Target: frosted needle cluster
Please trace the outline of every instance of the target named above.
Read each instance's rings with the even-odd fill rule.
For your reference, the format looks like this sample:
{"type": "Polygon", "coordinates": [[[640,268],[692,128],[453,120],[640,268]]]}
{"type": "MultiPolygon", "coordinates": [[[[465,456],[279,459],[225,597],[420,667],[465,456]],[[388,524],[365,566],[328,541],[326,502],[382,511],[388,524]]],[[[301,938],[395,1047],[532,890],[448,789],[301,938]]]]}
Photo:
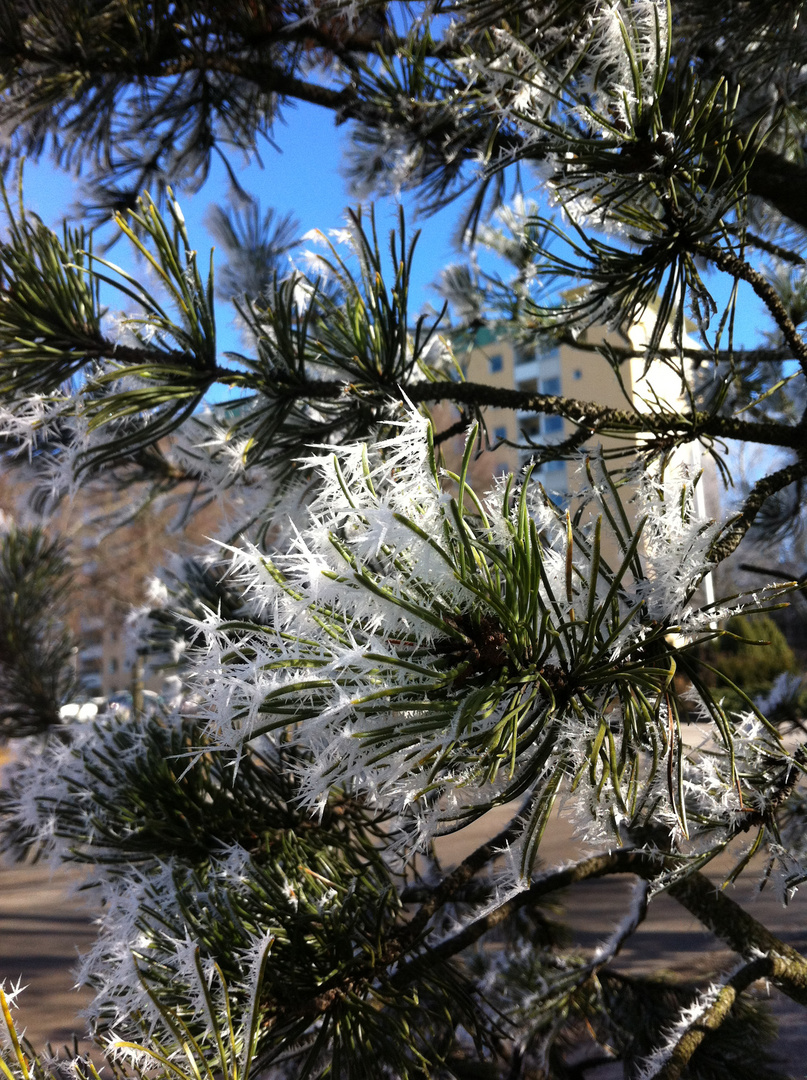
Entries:
{"type": "Polygon", "coordinates": [[[429,421],[413,412],[394,437],[370,446],[358,443],[318,454],[303,463],[318,476],[318,492],[284,553],[269,556],[253,545],[232,550],[231,572],[260,625],[225,621],[212,611],[196,622],[195,682],[206,698],[209,747],[238,752],[260,734],[300,743],[310,763],[301,777],[302,798],[316,811],[334,786],[347,786],[398,819],[423,842],[513,797],[528,796],[525,867],[555,795],[569,782],[592,794],[592,812],[617,822],[633,815],[644,797],[660,788],[675,811],[668,775],[679,769],[678,719],[664,691],[672,676],[676,644],[709,623],[694,601],[713,529],[694,515],[691,482],[672,470],[648,474],[633,488],[635,526],[628,526],[619,494],[596,456],[587,461],[592,493],[587,527],[574,525],[528,476],[519,487],[508,481],[481,498],[467,485],[466,474],[475,444],[471,435],[459,474],[438,469],[429,421]],[[607,532],[618,558],[605,559],[607,532]]]}

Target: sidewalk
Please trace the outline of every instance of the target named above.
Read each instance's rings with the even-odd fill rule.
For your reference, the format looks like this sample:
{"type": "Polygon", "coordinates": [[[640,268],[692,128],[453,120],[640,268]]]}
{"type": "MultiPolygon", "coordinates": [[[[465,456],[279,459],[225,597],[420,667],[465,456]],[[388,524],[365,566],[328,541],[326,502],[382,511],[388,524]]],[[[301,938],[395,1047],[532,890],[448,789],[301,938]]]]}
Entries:
{"type": "Polygon", "coordinates": [[[77,1015],[92,999],[89,991],[76,992],[71,972],[76,964],[79,952],[86,951],[96,938],[91,915],[82,896],[68,896],[72,877],[65,873],[54,874],[45,866],[8,867],[0,864],[0,979],[15,984],[18,978],[26,989],[20,996],[15,1021],[37,1049],[50,1040],[55,1048],[72,1043],[73,1033],[83,1034],[84,1025],[77,1015]]]}

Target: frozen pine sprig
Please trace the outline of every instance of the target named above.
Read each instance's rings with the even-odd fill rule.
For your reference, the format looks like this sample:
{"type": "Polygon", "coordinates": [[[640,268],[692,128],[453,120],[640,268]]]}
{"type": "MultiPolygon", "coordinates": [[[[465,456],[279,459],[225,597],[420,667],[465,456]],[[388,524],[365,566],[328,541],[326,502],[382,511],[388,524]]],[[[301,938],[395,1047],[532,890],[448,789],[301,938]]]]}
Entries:
{"type": "MultiPolygon", "coordinates": [[[[623,140],[629,143],[649,125],[668,72],[669,10],[664,0],[604,0],[600,3],[586,5],[581,17],[548,19],[544,11],[522,12],[523,23],[516,34],[506,26],[490,28],[493,47],[453,60],[455,69],[466,78],[465,94],[474,95],[496,117],[502,127],[518,131],[524,147],[540,147],[540,155],[558,166],[554,181],[560,180],[568,141],[577,139],[610,151],[623,140]]],[[[504,165],[512,151],[503,150],[501,159],[485,163],[492,172],[504,165]]],[[[593,184],[588,192],[591,212],[599,201],[593,184]]],[[[608,180],[600,168],[600,192],[608,191],[608,180]]]]}
{"type": "Polygon", "coordinates": [[[255,938],[249,963],[256,970],[248,996],[237,1011],[235,998],[220,967],[215,963],[205,966],[200,959],[199,949],[189,944],[188,962],[192,969],[197,991],[209,1020],[209,1027],[202,1036],[196,1035],[178,1012],[160,1003],[148,987],[158,1018],[157,1031],[152,1030],[142,1043],[114,1038],[107,1048],[112,1058],[133,1064],[138,1072],[148,1072],[156,1066],[164,1068],[167,1064],[172,1075],[188,1080],[199,1076],[201,1070],[212,1076],[214,1071],[228,1080],[247,1080],[254,1064],[258,1042],[260,1009],[259,995],[273,940],[271,934],[255,938]]]}
{"type": "Polygon", "coordinates": [[[587,110],[587,117],[607,118],[606,131],[633,129],[641,123],[642,112],[652,107],[656,94],[663,83],[667,60],[668,8],[664,0],[634,0],[630,4],[619,0],[608,0],[597,5],[592,20],[591,34],[582,66],[587,95],[595,104],[595,110],[587,110]]]}
{"type": "MultiPolygon", "coordinates": [[[[639,486],[629,507],[599,461],[589,461],[594,503],[574,518],[548,501],[528,475],[519,487],[510,482],[483,499],[466,482],[474,443],[471,435],[459,474],[439,471],[429,422],[413,412],[395,436],[370,446],[358,442],[306,460],[320,486],[285,551],[271,556],[253,549],[234,555],[234,569],[262,624],[223,619],[211,610],[196,621],[195,683],[207,700],[207,745],[239,754],[254,737],[269,734],[302,747],[301,796],[313,810],[323,805],[333,785],[349,787],[389,813],[421,843],[515,797],[527,797],[526,831],[520,842],[521,873],[528,873],[554,798],[568,786],[590,792],[590,811],[612,835],[622,833],[647,810],[647,801],[668,806],[686,834],[679,710],[672,677],[689,649],[687,636],[709,624],[696,599],[712,527],[696,519],[688,478],[659,471],[639,486]]],[[[708,712],[717,743],[731,759],[731,727],[720,704],[709,702],[708,712]]]]}
{"type": "MultiPolygon", "coordinates": [[[[266,1075],[267,1058],[259,1037],[267,1035],[261,1027],[264,980],[273,963],[273,936],[264,934],[254,938],[248,960],[252,980],[249,993],[243,998],[218,965],[202,963],[198,950],[189,949],[188,963],[193,967],[198,993],[209,1002],[212,1022],[204,1033],[187,1020],[183,1012],[161,1001],[151,982],[135,970],[132,977],[141,982],[145,997],[151,1001],[151,1012],[132,1018],[131,1033],[114,1033],[96,1041],[92,1056],[63,1057],[53,1053],[50,1046],[38,1053],[19,1035],[11,1013],[17,988],[8,996],[0,982],[0,1070],[8,1080],[99,1080],[110,1073],[121,1080],[145,1080],[156,1076],[187,1080],[216,1076],[226,1080],[247,1080],[256,1071],[266,1075]]],[[[291,1075],[282,1064],[271,1075],[275,1076],[291,1075]]],[[[300,1056],[300,1047],[293,1047],[289,1056],[295,1061],[295,1050],[300,1056]]]]}
{"type": "MultiPolygon", "coordinates": [[[[223,754],[208,755],[188,771],[186,754],[203,736],[190,720],[153,717],[65,727],[47,746],[31,740],[5,775],[1,810],[4,847],[81,867],[83,891],[94,899],[98,918],[98,939],[82,959],[76,978],[95,991],[88,1015],[96,1031],[113,1027],[122,1039],[137,1040],[141,1024],[159,1029],[162,1008],[170,1008],[200,1038],[220,1023],[228,1006],[243,1012],[259,993],[261,1017],[283,1014],[290,1001],[309,1002],[332,973],[350,970],[366,954],[370,966],[377,934],[393,929],[399,917],[398,879],[381,860],[379,844],[388,834],[365,807],[335,789],[317,822],[297,801],[298,750],[257,743],[235,772],[223,754]],[[230,988],[225,1002],[213,965],[220,966],[230,988]],[[271,941],[277,965],[265,974],[264,955],[271,941]]],[[[288,1033],[281,1020],[261,1027],[256,1039],[276,1047],[286,1045],[288,1033]]]]}

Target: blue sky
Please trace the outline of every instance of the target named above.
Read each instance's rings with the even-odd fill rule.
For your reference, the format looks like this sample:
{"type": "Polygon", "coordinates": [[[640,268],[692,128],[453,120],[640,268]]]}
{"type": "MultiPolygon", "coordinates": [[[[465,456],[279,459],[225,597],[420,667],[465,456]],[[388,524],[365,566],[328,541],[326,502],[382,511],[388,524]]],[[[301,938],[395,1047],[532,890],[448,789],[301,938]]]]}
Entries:
{"type": "MultiPolygon", "coordinates": [[[[287,124],[279,125],[273,135],[280,152],[265,144],[260,148],[263,168],[257,163],[247,164],[238,155],[229,160],[245,190],[259,198],[263,209],[274,207],[281,215],[290,212],[299,220],[302,234],[316,227],[325,231],[343,225],[347,206],[356,206],[340,170],[345,128],[335,128],[331,112],[306,104],[287,113],[287,124]]],[[[415,220],[413,200],[405,200],[410,237],[418,227],[424,231],[418,243],[410,296],[415,314],[426,302],[439,307],[439,298],[430,286],[445,266],[459,258],[450,240],[460,209],[454,206],[432,218],[415,220]]],[[[25,203],[52,227],[57,227],[79,197],[80,188],[74,178],[44,162],[25,164],[25,203]]],[[[215,243],[205,228],[204,215],[211,204],[226,201],[228,189],[227,173],[221,162],[214,158],[210,179],[196,196],[181,192],[179,198],[192,241],[204,252],[215,243]]],[[[376,218],[381,242],[397,223],[397,202],[390,198],[377,201],[376,218]]],[[[228,327],[230,316],[227,305],[222,305],[219,330],[222,349],[238,347],[237,338],[228,327]]],[[[116,245],[109,258],[126,265],[122,244],[116,245]]]]}
{"type": "MultiPolygon", "coordinates": [[[[331,113],[312,105],[303,104],[287,112],[285,124],[278,125],[273,135],[280,152],[265,144],[261,147],[262,169],[258,163],[246,164],[236,156],[230,161],[245,189],[260,198],[263,209],[273,206],[280,214],[291,212],[299,219],[303,234],[314,227],[326,230],[342,225],[346,206],[354,205],[340,168],[347,127],[336,128],[331,113]]],[[[427,302],[439,307],[439,298],[430,286],[444,267],[460,258],[451,241],[462,204],[452,206],[430,218],[416,218],[412,199],[405,199],[410,230],[421,228],[410,294],[414,314],[427,302]]],[[[80,189],[73,178],[46,163],[27,163],[25,170],[25,202],[50,225],[56,227],[77,199],[80,189]]],[[[183,193],[180,198],[192,241],[204,252],[214,243],[204,226],[205,211],[211,204],[225,201],[228,187],[224,166],[216,160],[208,183],[194,197],[183,193]]],[[[754,344],[765,324],[761,304],[745,285],[738,309],[737,342],[746,346],[754,344]]],[[[222,350],[239,348],[239,343],[228,306],[223,304],[219,316],[219,339],[222,350]]],[[[383,237],[397,222],[397,203],[389,198],[378,201],[376,211],[379,234],[383,237]]],[[[728,297],[730,281],[718,273],[708,279],[719,303],[728,297]]],[[[125,263],[122,244],[115,246],[111,258],[125,263]]]]}

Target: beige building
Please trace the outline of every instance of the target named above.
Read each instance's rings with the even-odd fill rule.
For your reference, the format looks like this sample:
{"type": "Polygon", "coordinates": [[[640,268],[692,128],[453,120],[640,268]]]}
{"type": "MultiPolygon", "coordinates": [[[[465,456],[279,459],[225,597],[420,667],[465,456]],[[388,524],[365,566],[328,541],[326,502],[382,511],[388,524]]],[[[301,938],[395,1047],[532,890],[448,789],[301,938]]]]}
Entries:
{"type": "Polygon", "coordinates": [[[79,615],[77,639],[80,643],[76,659],[77,673],[83,692],[90,696],[105,696],[128,687],[132,679],[133,659],[127,655],[125,636],[119,622],[109,622],[106,618],[96,615],[79,615]]]}
{"type": "MultiPolygon", "coordinates": [[[[682,398],[681,380],[670,367],[657,362],[645,373],[645,363],[640,355],[626,359],[620,367],[621,384],[610,364],[593,346],[606,342],[617,350],[641,350],[650,333],[644,323],[638,323],[626,333],[603,331],[596,327],[581,336],[579,345],[564,343],[554,347],[517,345],[506,336],[506,328],[478,330],[464,352],[460,346],[458,358],[468,381],[536,393],[563,396],[615,408],[626,408],[633,404],[642,412],[659,407],[680,408],[682,398]]],[[[516,471],[531,459],[531,451],[500,444],[505,441],[523,443],[526,437],[541,445],[560,442],[572,433],[573,427],[561,417],[499,408],[487,408],[485,414],[492,451],[487,467],[493,472],[516,471]]],[[[568,488],[567,463],[551,462],[541,467],[537,474],[545,486],[562,491],[568,488]]],[[[607,452],[636,444],[609,437],[598,440],[607,452]]]]}
{"type": "MultiPolygon", "coordinates": [[[[456,355],[468,381],[510,388],[527,392],[562,396],[622,409],[634,406],[640,411],[682,408],[682,381],[672,368],[658,361],[647,369],[641,353],[650,335],[652,313],[648,313],[648,322],[638,322],[625,331],[607,332],[596,326],[582,335],[578,344],[523,346],[508,338],[506,326],[478,329],[471,338],[455,342],[456,355]],[[609,362],[595,347],[607,342],[616,352],[637,352],[622,362],[618,378],[609,362]]],[[[488,487],[492,476],[509,472],[516,473],[530,462],[536,451],[517,448],[529,439],[539,446],[561,442],[573,433],[574,426],[559,416],[488,407],[484,412],[491,449],[479,456],[472,465],[471,482],[481,491],[488,487]]],[[[702,458],[700,444],[690,443],[675,454],[680,461],[706,471],[696,491],[698,513],[707,517],[706,504],[715,508],[720,502],[712,458],[702,458]]],[[[580,486],[574,462],[550,461],[535,469],[533,475],[551,495],[564,496],[580,486]]],[[[592,441],[601,446],[616,469],[633,464],[637,438],[602,437],[592,441]]],[[[458,437],[448,457],[460,455],[463,441],[458,437]]],[[[608,560],[616,551],[602,552],[608,560]]]]}

